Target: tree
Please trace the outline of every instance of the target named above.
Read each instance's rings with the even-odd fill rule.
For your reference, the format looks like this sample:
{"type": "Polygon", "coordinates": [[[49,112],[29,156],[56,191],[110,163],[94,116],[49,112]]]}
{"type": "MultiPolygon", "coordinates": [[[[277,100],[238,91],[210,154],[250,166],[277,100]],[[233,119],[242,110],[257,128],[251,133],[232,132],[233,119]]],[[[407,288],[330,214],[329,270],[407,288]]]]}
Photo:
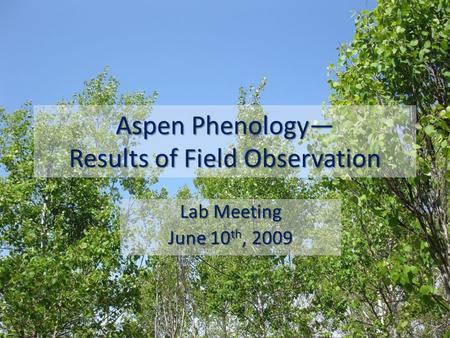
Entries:
{"type": "Polygon", "coordinates": [[[448,144],[450,125],[449,89],[450,69],[450,57],[448,41],[450,30],[450,10],[447,1],[380,1],[376,9],[368,13],[362,13],[357,19],[355,36],[349,45],[341,47],[339,63],[334,70],[337,79],[329,81],[334,91],[331,97],[332,104],[402,104],[417,106],[417,140],[418,162],[417,177],[410,179],[390,179],[378,180],[374,183],[386,189],[394,195],[405,210],[409,212],[417,222],[404,225],[399,218],[400,224],[413,232],[419,230],[428,245],[429,251],[439,270],[442,288],[446,299],[450,301],[450,284],[448,218],[448,184],[449,180],[448,167],[448,144]]]}
{"type": "MultiPolygon", "coordinates": [[[[356,334],[396,336],[400,335],[421,336],[441,336],[448,325],[449,284],[448,189],[449,175],[448,171],[450,112],[449,101],[450,55],[448,45],[450,26],[448,1],[386,1],[382,0],[373,11],[360,13],[356,21],[356,30],[352,43],[341,46],[338,64],[330,67],[335,79],[329,80],[333,91],[329,101],[334,105],[413,105],[417,107],[417,176],[413,178],[343,179],[321,182],[326,191],[338,193],[344,201],[345,209],[343,255],[337,260],[318,259],[316,265],[320,276],[328,277],[310,288],[316,295],[314,302],[319,313],[324,315],[341,330],[356,334]]],[[[301,267],[301,276],[306,276],[304,282],[312,281],[317,270],[308,265],[301,267]]]]}
{"type": "MultiPolygon", "coordinates": [[[[307,321],[298,319],[301,314],[296,303],[299,293],[295,283],[293,270],[287,256],[263,256],[261,257],[201,257],[197,266],[198,278],[195,292],[200,314],[204,321],[208,323],[207,329],[221,337],[239,336],[260,337],[280,336],[287,337],[309,334],[307,321]]],[[[202,197],[220,199],[290,199],[304,196],[305,190],[303,183],[294,177],[257,177],[231,178],[219,173],[217,178],[201,177],[196,178],[195,183],[202,197]]],[[[259,86],[250,88],[249,92],[241,89],[239,101],[239,119],[256,119],[258,112],[261,108],[260,97],[266,82],[264,78],[259,86]]],[[[265,140],[239,138],[235,145],[239,150],[246,149],[250,145],[260,147],[265,140]]]]}
{"type": "MultiPolygon", "coordinates": [[[[139,272],[134,259],[120,256],[120,245],[117,203],[123,191],[144,195],[153,194],[149,187],[154,180],[133,179],[81,178],[59,178],[45,179],[33,177],[33,136],[31,106],[27,105],[24,109],[9,113],[1,110],[0,161],[5,173],[0,181],[0,240],[2,251],[0,262],[0,328],[4,334],[25,337],[114,335],[120,333],[122,320],[132,311],[139,289],[137,284],[139,272]]],[[[104,72],[86,83],[84,90],[65,104],[96,105],[127,104],[153,104],[157,94],[147,96],[143,93],[118,95],[118,82],[104,72]]]]}

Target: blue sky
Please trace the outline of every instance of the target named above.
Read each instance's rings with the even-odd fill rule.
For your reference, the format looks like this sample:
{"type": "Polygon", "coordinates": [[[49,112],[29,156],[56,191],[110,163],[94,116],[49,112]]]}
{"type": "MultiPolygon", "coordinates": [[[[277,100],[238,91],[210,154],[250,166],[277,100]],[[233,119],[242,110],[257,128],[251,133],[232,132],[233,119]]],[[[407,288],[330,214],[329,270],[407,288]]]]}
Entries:
{"type": "MultiPolygon", "coordinates": [[[[310,1],[290,0],[279,1],[253,0],[200,0],[178,1],[170,0],[114,1],[108,0],[82,1],[64,0],[24,1],[2,0],[0,4],[0,105],[9,110],[16,109],[29,99],[35,104],[52,104],[63,98],[69,98],[82,87],[83,81],[92,77],[106,66],[120,82],[122,91],[144,90],[149,93],[156,89],[160,94],[158,104],[235,104],[239,87],[257,83],[264,75],[269,79],[262,101],[266,104],[319,104],[326,100],[328,95],[326,67],[337,59],[337,48],[340,43],[350,41],[354,30],[352,12],[375,7],[375,0],[310,1]]],[[[178,186],[173,182],[168,186],[178,186]]]]}

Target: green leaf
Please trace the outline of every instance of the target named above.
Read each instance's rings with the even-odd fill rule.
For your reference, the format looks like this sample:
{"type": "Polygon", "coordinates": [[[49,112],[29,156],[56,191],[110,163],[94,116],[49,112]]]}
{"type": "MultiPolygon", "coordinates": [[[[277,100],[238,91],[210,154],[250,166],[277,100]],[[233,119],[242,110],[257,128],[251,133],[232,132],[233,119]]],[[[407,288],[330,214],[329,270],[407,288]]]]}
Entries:
{"type": "Polygon", "coordinates": [[[429,136],[432,136],[435,132],[435,130],[433,126],[432,125],[428,125],[424,128],[424,132],[429,136]]]}

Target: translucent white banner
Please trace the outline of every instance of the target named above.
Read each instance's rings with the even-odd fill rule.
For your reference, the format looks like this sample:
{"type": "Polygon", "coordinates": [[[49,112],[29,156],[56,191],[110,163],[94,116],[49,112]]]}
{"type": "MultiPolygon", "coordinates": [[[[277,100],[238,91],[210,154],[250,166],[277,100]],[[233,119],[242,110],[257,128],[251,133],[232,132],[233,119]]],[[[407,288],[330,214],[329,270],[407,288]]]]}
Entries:
{"type": "Polygon", "coordinates": [[[34,162],[35,175],[39,177],[106,177],[129,176],[191,177],[202,176],[229,177],[313,176],[356,177],[413,177],[416,171],[415,136],[415,107],[401,106],[338,106],[332,107],[314,106],[59,106],[35,106],[34,139],[35,143],[34,162]]]}
{"type": "Polygon", "coordinates": [[[337,200],[249,200],[242,199],[221,200],[187,199],[183,200],[161,199],[151,200],[128,200],[123,203],[121,217],[121,249],[123,255],[224,255],[229,256],[242,255],[340,255],[341,224],[340,220],[341,202],[337,200]]]}

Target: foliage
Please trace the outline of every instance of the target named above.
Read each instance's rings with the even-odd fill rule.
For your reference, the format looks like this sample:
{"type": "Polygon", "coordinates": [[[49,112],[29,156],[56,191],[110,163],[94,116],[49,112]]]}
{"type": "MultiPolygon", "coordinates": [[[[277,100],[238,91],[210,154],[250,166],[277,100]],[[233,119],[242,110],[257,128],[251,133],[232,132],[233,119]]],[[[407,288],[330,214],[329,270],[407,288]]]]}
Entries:
{"type": "Polygon", "coordinates": [[[377,8],[370,12],[361,13],[356,20],[356,33],[351,43],[340,48],[339,62],[330,68],[335,78],[329,81],[334,91],[330,98],[333,105],[389,104],[414,105],[417,110],[417,176],[413,178],[337,180],[323,183],[328,189],[341,194],[347,206],[345,212],[351,211],[347,226],[351,231],[351,237],[344,241],[344,254],[337,263],[337,280],[332,280],[338,287],[338,300],[343,292],[347,304],[342,313],[347,313],[349,305],[355,315],[342,319],[349,331],[369,334],[437,336],[442,335],[448,325],[448,312],[450,296],[448,217],[449,205],[448,196],[449,116],[449,73],[450,56],[448,44],[450,29],[450,10],[447,1],[379,1],[377,8]],[[349,264],[354,276],[341,280],[346,271],[340,264],[349,264]]]}
{"type": "MultiPolygon", "coordinates": [[[[138,292],[136,283],[139,272],[134,262],[121,256],[118,226],[118,213],[117,204],[122,190],[137,194],[149,194],[151,181],[136,180],[88,179],[40,179],[33,177],[32,117],[29,104],[24,109],[11,113],[1,112],[0,161],[5,172],[0,181],[0,238],[3,256],[0,261],[0,328],[9,335],[28,336],[109,335],[119,332],[122,318],[131,308],[138,292]]],[[[71,104],[114,104],[119,102],[129,104],[148,104],[154,102],[155,94],[148,97],[141,93],[118,96],[118,83],[104,72],[97,77],[87,82],[83,91],[75,97],[71,104]]]]}
{"type": "MultiPolygon", "coordinates": [[[[449,174],[448,168],[450,116],[449,92],[449,65],[450,7],[447,0],[380,0],[374,10],[357,15],[355,35],[351,43],[341,46],[339,61],[330,67],[332,94],[329,101],[334,105],[413,105],[417,107],[417,176],[413,178],[344,179],[303,181],[290,177],[221,178],[199,177],[194,181],[200,196],[208,198],[274,198],[278,199],[337,198],[342,199],[342,249],[339,257],[123,257],[120,253],[118,207],[123,194],[138,198],[157,198],[166,196],[168,192],[151,190],[157,178],[40,179],[33,177],[32,117],[29,105],[12,113],[0,111],[0,162],[2,173],[0,181],[0,334],[6,336],[35,337],[59,336],[198,337],[298,337],[339,335],[353,337],[440,337],[445,335],[449,325],[450,278],[448,224],[449,202],[448,198],[449,174]]],[[[104,72],[85,84],[84,90],[67,103],[88,105],[153,104],[157,96],[138,93],[118,95],[118,82],[104,72]]],[[[241,89],[239,105],[258,107],[265,83],[264,79],[261,84],[248,92],[241,89]]],[[[178,198],[191,197],[191,192],[183,188],[178,198]]]]}

